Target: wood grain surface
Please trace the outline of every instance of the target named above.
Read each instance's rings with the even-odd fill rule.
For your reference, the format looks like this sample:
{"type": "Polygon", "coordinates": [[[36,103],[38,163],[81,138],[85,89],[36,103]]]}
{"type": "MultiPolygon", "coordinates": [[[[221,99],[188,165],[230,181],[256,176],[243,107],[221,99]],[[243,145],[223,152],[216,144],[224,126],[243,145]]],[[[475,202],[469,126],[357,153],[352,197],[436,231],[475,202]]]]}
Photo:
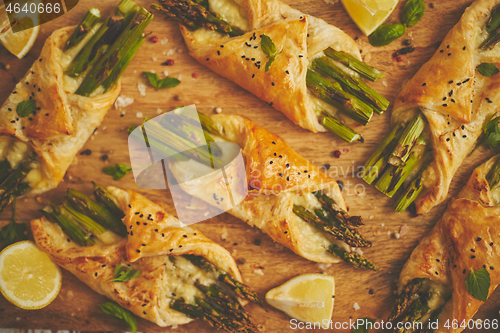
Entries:
{"type": "MultiPolygon", "coordinates": [[[[395,300],[396,280],[403,265],[418,242],[432,227],[444,211],[447,201],[436,207],[427,215],[415,217],[409,213],[397,214],[392,207],[393,201],[362,181],[356,172],[389,130],[390,111],[374,117],[367,127],[358,129],[365,139],[364,143],[348,144],[328,133],[314,134],[294,125],[279,112],[243,89],[205,68],[188,55],[177,25],[157,14],[147,30],[159,38],[158,44],[146,41],[123,75],[121,94],[134,98],[134,103],[120,111],[112,108],[102,124],[83,148],[92,150],[91,156],[78,154],[59,187],[41,197],[20,199],[18,203],[18,221],[25,222],[39,216],[38,210],[51,200],[58,202],[70,186],[91,193],[91,181],[128,188],[147,194],[150,199],[163,201],[173,206],[169,191],[147,190],[136,187],[131,173],[119,182],[102,173],[102,167],[116,163],[130,164],[127,145],[127,129],[129,125],[141,123],[142,115],[151,118],[182,105],[195,104],[200,112],[211,113],[219,106],[224,114],[241,114],[281,136],[298,152],[319,166],[330,164],[329,175],[344,182],[344,195],[351,214],[363,216],[366,225],[360,230],[374,245],[363,252],[381,267],[380,271],[358,270],[343,262],[326,268],[302,258],[272,241],[258,230],[225,213],[194,226],[229,250],[240,263],[239,267],[246,283],[263,297],[268,290],[299,274],[323,271],[335,277],[336,289],[333,322],[344,322],[361,317],[386,318],[395,300]],[[141,96],[137,87],[139,82],[147,83],[140,73],[153,70],[160,74],[166,70],[170,76],[181,77],[181,84],[175,88],[156,91],[149,86],[145,96],[141,96]],[[404,225],[408,225],[409,233],[398,239],[393,236],[404,225]],[[174,66],[161,66],[168,58],[175,61],[174,66]],[[227,228],[228,239],[224,241],[220,235],[227,228]],[[335,150],[342,151],[339,159],[332,156],[335,150]],[[258,267],[264,272],[263,276],[253,273],[258,267]],[[360,305],[360,310],[354,310],[353,303],[360,305]],[[165,38],[169,39],[165,45],[160,42],[165,38]],[[171,49],[176,51],[173,55],[167,55],[171,49]]],[[[350,19],[340,3],[327,4],[321,0],[285,0],[289,5],[341,28],[358,42],[366,62],[382,71],[386,77],[371,85],[392,102],[403,84],[430,58],[449,29],[456,23],[471,0],[450,0],[426,1],[426,14],[415,27],[409,28],[405,36],[387,46],[379,48],[372,47],[350,19]],[[401,62],[393,61],[391,54],[403,46],[402,41],[412,36],[415,52],[404,56],[401,62]]],[[[126,324],[104,314],[97,305],[106,300],[67,272],[63,272],[63,282],[61,292],[54,302],[44,309],[33,311],[18,309],[0,296],[0,327],[116,331],[128,330],[126,324]]],[[[98,6],[106,17],[119,0],[99,1],[81,0],[75,8],[67,14],[42,26],[36,44],[24,59],[19,60],[0,47],[0,61],[10,66],[10,70],[0,70],[0,104],[4,101],[37,57],[46,38],[57,28],[76,24],[90,7],[98,6]]],[[[269,307],[265,310],[250,304],[247,309],[265,332],[298,331],[290,329],[289,316],[269,307]]],[[[480,148],[473,156],[466,159],[453,180],[448,198],[453,197],[464,184],[474,168],[491,156],[492,152],[480,148]]],[[[139,330],[150,332],[216,332],[201,320],[176,328],[161,328],[143,319],[138,319],[139,330]]],[[[476,319],[499,319],[500,292],[493,294],[477,315],[476,319]]],[[[387,22],[396,23],[404,4],[402,0],[387,22]]],[[[8,209],[0,215],[0,220],[7,221],[12,213],[8,209]]],[[[136,1],[148,9],[152,0],[136,1]]],[[[348,329],[332,331],[352,332],[348,329]]]]}

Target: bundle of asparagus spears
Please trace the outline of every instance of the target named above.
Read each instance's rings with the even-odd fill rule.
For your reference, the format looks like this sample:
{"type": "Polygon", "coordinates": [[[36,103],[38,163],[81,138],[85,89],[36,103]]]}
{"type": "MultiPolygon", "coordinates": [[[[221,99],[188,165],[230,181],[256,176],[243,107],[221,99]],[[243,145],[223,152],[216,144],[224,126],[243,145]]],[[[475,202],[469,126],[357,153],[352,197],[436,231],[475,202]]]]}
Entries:
{"type": "MultiPolygon", "coordinates": [[[[337,135],[348,142],[359,141],[363,142],[361,135],[337,118],[335,109],[364,126],[369,122],[374,112],[380,114],[388,108],[389,102],[365,83],[362,78],[373,81],[384,76],[378,70],[366,64],[347,53],[329,47],[324,50],[324,55],[320,56],[309,62],[306,77],[306,84],[309,91],[312,95],[333,107],[327,109],[316,105],[315,110],[319,124],[329,131],[337,135]]],[[[241,36],[248,32],[231,25],[209,7],[208,1],[185,0],[160,0],[160,4],[152,4],[153,8],[163,13],[168,17],[176,20],[190,30],[196,30],[202,28],[212,30],[231,37],[241,36]]],[[[278,55],[278,51],[274,50],[273,54],[268,54],[270,65],[278,55]]],[[[279,110],[286,114],[293,110],[279,110]]],[[[259,61],[255,66],[260,69],[259,61]]],[[[266,63],[266,73],[269,67],[266,63]]],[[[263,48],[264,54],[268,51],[263,48]]],[[[256,60],[249,58],[245,60],[256,60]]]]}
{"type": "Polygon", "coordinates": [[[0,134],[8,134],[0,137],[0,180],[0,212],[15,198],[26,193],[39,194],[57,186],[75,154],[102,119],[103,115],[112,104],[120,91],[115,88],[119,78],[145,39],[144,30],[154,16],[130,0],[122,0],[103,24],[99,26],[100,14],[98,9],[92,8],[86,15],[61,48],[62,56],[54,63],[51,58],[45,61],[45,57],[53,57],[59,38],[66,33],[67,28],[60,29],[50,37],[53,41],[42,48],[42,54],[2,107],[2,117],[8,118],[6,128],[0,129],[0,134]],[[93,113],[74,130],[72,121],[78,121],[81,113],[89,112],[88,107],[93,113]],[[80,104],[68,99],[73,94],[93,98],[80,104]],[[24,153],[21,163],[13,163],[13,155],[24,153]],[[65,75],[59,75],[62,66],[65,75]],[[13,133],[20,137],[10,139],[13,133]],[[57,141],[52,141],[52,137],[57,137],[57,141]],[[9,158],[9,150],[13,152],[9,158]]]}
{"type": "MultiPolygon", "coordinates": [[[[175,117],[162,117],[159,121],[146,119],[139,129],[132,126],[129,130],[130,137],[139,142],[147,138],[147,144],[155,156],[168,156],[167,166],[178,161],[184,161],[192,159],[214,169],[224,166],[223,152],[216,142],[227,142],[222,136],[223,130],[208,116],[198,112],[199,120],[186,108],[175,110],[175,117]],[[199,121],[201,128],[195,125],[199,121]]],[[[347,212],[343,211],[335,201],[320,190],[313,193],[317,201],[321,204],[321,208],[311,211],[300,205],[293,205],[293,213],[316,228],[329,234],[351,247],[370,247],[371,243],[363,238],[363,236],[355,229],[363,224],[359,216],[350,216],[347,212]]],[[[356,252],[349,252],[340,246],[332,244],[328,251],[356,267],[360,267],[377,270],[377,266],[356,252]]]]}
{"type": "MultiPolygon", "coordinates": [[[[181,271],[185,269],[186,263],[190,262],[198,269],[209,275],[214,277],[214,282],[208,286],[198,281],[191,281],[204,297],[195,297],[195,304],[188,303],[182,294],[175,295],[169,306],[170,308],[183,313],[191,318],[204,320],[217,329],[221,329],[231,332],[257,332],[258,330],[251,321],[248,314],[238,301],[237,297],[249,300],[263,306],[257,295],[246,286],[202,257],[194,255],[169,256],[170,260],[180,276],[185,276],[181,271]]],[[[93,182],[95,200],[84,194],[74,189],[68,190],[64,203],[58,205],[50,204],[42,210],[42,214],[47,220],[60,226],[69,239],[80,246],[109,245],[119,242],[122,237],[127,237],[127,229],[121,220],[126,214],[116,205],[114,197],[105,189],[93,182]]]]}
{"type": "Polygon", "coordinates": [[[422,172],[432,160],[432,152],[429,143],[429,133],[425,130],[426,123],[422,115],[420,112],[409,122],[404,126],[401,122],[394,126],[389,134],[378,147],[364,165],[362,172],[362,178],[369,184],[375,183],[375,187],[380,191],[390,197],[392,197],[397,193],[395,208],[400,213],[406,210],[410,204],[414,201],[423,189],[422,182],[422,172]]]}

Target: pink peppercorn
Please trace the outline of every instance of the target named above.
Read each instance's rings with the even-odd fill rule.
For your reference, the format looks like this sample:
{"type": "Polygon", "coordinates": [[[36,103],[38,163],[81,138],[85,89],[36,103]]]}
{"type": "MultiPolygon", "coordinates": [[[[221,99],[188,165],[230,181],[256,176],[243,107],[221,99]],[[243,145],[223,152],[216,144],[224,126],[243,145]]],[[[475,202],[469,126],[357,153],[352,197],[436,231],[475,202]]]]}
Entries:
{"type": "Polygon", "coordinates": [[[341,154],[342,153],[338,150],[337,150],[333,152],[334,157],[339,158],[341,154]]]}
{"type": "Polygon", "coordinates": [[[158,37],[156,36],[152,36],[154,37],[151,37],[150,41],[153,43],[157,43],[158,41],[158,37]]]}
{"type": "Polygon", "coordinates": [[[174,64],[174,60],[172,59],[170,59],[166,61],[166,64],[169,66],[173,66],[174,64]]]}
{"type": "Polygon", "coordinates": [[[396,59],[397,62],[399,62],[403,61],[403,58],[400,56],[399,55],[396,59]]]}
{"type": "Polygon", "coordinates": [[[193,73],[192,76],[195,80],[196,79],[200,76],[196,73],[193,73]]]}

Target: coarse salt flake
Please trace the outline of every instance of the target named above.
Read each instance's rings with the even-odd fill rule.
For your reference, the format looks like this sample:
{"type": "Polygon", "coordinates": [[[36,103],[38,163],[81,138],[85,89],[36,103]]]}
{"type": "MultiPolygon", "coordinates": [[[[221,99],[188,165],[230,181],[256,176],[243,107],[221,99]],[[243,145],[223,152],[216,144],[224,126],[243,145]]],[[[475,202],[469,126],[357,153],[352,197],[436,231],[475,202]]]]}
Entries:
{"type": "Polygon", "coordinates": [[[260,269],[257,269],[253,271],[254,274],[264,276],[264,272],[260,269]]]}
{"type": "Polygon", "coordinates": [[[143,118],[143,113],[141,112],[137,112],[136,115],[137,118],[143,118]]]}
{"type": "Polygon", "coordinates": [[[164,45],[167,44],[169,40],[167,39],[169,38],[164,38],[162,39],[161,39],[160,43],[162,44],[160,45],[164,45]]]}
{"type": "Polygon", "coordinates": [[[356,311],[360,310],[361,309],[357,302],[356,301],[353,305],[353,309],[356,311]]]}
{"type": "Polygon", "coordinates": [[[146,96],[146,85],[140,82],[137,85],[137,87],[141,96],[146,96]]]}
{"type": "Polygon", "coordinates": [[[126,107],[130,105],[134,102],[134,99],[130,97],[124,95],[120,95],[116,100],[114,104],[114,106],[116,109],[120,109],[126,107]]]}

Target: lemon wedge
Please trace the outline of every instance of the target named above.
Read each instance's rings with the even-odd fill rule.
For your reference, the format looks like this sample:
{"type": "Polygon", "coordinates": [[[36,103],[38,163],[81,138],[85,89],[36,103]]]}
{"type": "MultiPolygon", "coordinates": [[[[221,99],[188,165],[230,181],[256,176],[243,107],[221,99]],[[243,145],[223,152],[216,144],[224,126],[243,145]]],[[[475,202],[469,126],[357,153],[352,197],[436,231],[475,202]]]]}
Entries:
{"type": "Polygon", "coordinates": [[[390,15],[398,4],[398,0],[341,0],[341,1],[349,15],[363,33],[368,36],[380,26],[390,15]]]}
{"type": "Polygon", "coordinates": [[[323,328],[328,328],[332,315],[334,303],[334,277],[323,274],[303,274],[291,279],[280,286],[270,290],[265,297],[268,304],[296,319],[305,322],[313,322],[320,323],[323,328]]]}
{"type": "Polygon", "coordinates": [[[0,8],[0,43],[10,52],[20,59],[26,55],[32,47],[39,33],[38,17],[35,15],[22,17],[12,23],[16,26],[26,29],[15,33],[13,32],[4,4],[0,8]]]}
{"type": "Polygon", "coordinates": [[[47,254],[39,250],[33,242],[29,241],[22,241],[13,244],[5,248],[0,254],[0,291],[8,301],[23,309],[40,309],[50,304],[56,297],[60,291],[61,283],[61,273],[59,268],[50,258],[47,254]]]}

